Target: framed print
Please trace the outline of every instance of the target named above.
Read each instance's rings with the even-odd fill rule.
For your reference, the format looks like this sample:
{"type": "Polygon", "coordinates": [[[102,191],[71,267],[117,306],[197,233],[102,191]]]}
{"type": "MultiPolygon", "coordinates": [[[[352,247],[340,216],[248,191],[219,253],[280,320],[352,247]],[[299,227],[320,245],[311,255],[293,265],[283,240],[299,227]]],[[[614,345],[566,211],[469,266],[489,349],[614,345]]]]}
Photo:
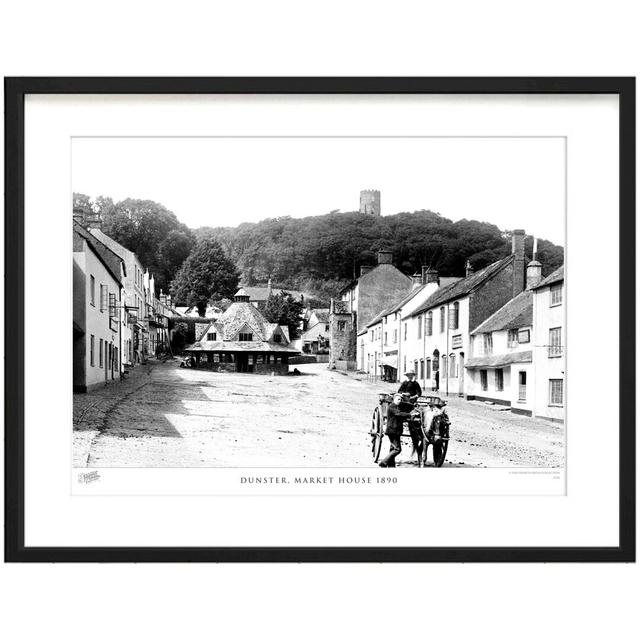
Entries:
{"type": "Polygon", "coordinates": [[[5,82],[6,250],[6,559],[10,561],[233,561],[339,562],[635,561],[635,80],[631,78],[7,78],[5,82]]]}

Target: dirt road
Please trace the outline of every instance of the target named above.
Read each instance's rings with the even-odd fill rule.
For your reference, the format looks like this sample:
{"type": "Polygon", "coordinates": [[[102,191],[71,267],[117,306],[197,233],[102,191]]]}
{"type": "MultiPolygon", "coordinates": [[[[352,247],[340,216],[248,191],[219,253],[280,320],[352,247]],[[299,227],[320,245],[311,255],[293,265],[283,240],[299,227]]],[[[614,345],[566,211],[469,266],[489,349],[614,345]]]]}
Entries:
{"type": "MultiPolygon", "coordinates": [[[[385,383],[368,383],[359,376],[327,370],[326,364],[300,365],[301,376],[259,376],[251,374],[213,373],[201,370],[180,369],[175,361],[137,367],[126,382],[112,385],[89,394],[74,396],[74,467],[372,467],[368,429],[379,391],[389,391],[398,386],[385,383]]],[[[558,467],[564,464],[564,426],[521,416],[457,398],[449,398],[448,411],[452,422],[450,447],[445,464],[449,466],[500,467],[558,467]]],[[[398,460],[399,466],[417,464],[410,456],[411,445],[407,441],[398,460]]]]}

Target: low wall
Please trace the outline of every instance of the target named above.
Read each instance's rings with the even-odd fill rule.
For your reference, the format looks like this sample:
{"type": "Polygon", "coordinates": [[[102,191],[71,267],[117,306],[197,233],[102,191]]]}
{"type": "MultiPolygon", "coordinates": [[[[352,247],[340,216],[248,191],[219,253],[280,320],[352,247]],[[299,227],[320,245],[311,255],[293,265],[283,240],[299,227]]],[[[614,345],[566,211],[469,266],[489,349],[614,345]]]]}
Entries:
{"type": "Polygon", "coordinates": [[[334,363],[335,369],[342,371],[356,371],[356,361],[346,360],[335,360],[334,363]]]}

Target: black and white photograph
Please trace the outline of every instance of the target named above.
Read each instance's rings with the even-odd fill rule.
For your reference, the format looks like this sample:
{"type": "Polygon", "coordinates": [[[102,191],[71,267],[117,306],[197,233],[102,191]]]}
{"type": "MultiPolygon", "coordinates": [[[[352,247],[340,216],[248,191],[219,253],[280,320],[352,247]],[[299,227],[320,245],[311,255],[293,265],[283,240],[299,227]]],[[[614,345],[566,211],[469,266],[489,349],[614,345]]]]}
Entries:
{"type": "Polygon", "coordinates": [[[71,187],[68,225],[73,237],[73,385],[72,466],[77,473],[103,468],[397,468],[437,474],[436,469],[564,469],[567,361],[565,256],[566,244],[566,139],[561,136],[358,136],[78,137],[71,139],[71,187]]]}

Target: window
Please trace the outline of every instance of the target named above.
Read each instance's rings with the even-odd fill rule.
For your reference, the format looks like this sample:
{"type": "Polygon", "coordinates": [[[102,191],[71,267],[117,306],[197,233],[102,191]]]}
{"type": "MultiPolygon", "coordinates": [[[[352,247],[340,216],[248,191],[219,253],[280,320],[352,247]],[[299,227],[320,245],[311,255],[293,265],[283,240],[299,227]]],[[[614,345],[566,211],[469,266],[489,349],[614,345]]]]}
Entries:
{"type": "Polygon", "coordinates": [[[421,359],[420,362],[420,378],[423,379],[425,378],[425,363],[423,359],[421,359]]]}
{"type": "Polygon", "coordinates": [[[100,312],[107,310],[108,304],[108,289],[106,285],[100,284],[100,312]]]}
{"type": "MultiPolygon", "coordinates": [[[[274,342],[279,343],[281,343],[282,336],[278,333],[279,334],[274,335],[274,342]]],[[[361,348],[364,349],[364,342],[361,342],[361,348]]]]}
{"type": "Polygon", "coordinates": [[[393,336],[393,342],[396,343],[398,342],[398,333],[397,329],[394,329],[393,336]]]}
{"type": "Polygon", "coordinates": [[[408,357],[404,356],[403,363],[403,371],[406,371],[407,369],[407,358],[408,357]]]}
{"type": "Polygon", "coordinates": [[[493,343],[492,338],[492,333],[483,333],[483,339],[484,355],[488,355],[492,354],[493,343]]]}
{"type": "Polygon", "coordinates": [[[518,400],[523,402],[526,401],[527,391],[526,387],[527,385],[527,375],[526,371],[519,371],[519,381],[518,400]]]}
{"type": "Polygon", "coordinates": [[[239,341],[253,341],[253,334],[251,333],[240,333],[239,336],[239,341]]]}
{"type": "Polygon", "coordinates": [[[455,302],[452,309],[450,310],[449,321],[449,328],[452,330],[457,330],[459,326],[459,303],[455,302]]]}
{"type": "Polygon", "coordinates": [[[530,341],[530,330],[528,329],[520,329],[518,332],[518,343],[522,344],[525,343],[529,343],[530,341]]]}
{"type": "Polygon", "coordinates": [[[406,321],[404,325],[404,331],[403,338],[406,342],[407,338],[407,325],[406,321]]]}
{"type": "Polygon", "coordinates": [[[103,366],[103,339],[100,339],[99,344],[99,367],[102,368],[103,366]]]}
{"type": "Polygon", "coordinates": [[[496,369],[495,372],[495,387],[496,391],[500,391],[500,392],[504,390],[504,382],[503,369],[496,369]]]}
{"type": "Polygon", "coordinates": [[[442,357],[441,375],[442,379],[447,377],[447,358],[444,354],[442,357]]]}
{"type": "Polygon", "coordinates": [[[426,317],[425,329],[425,333],[427,336],[431,336],[433,331],[433,315],[432,311],[429,311],[426,317]]]}
{"type": "Polygon", "coordinates": [[[562,283],[551,285],[550,290],[550,306],[556,306],[561,304],[563,300],[563,288],[562,283]]]}
{"type": "Polygon", "coordinates": [[[386,346],[388,343],[388,335],[386,331],[384,333],[384,345],[386,346]]]}
{"type": "Polygon", "coordinates": [[[554,406],[563,406],[563,379],[549,379],[549,405],[554,406]]]}
{"type": "Polygon", "coordinates": [[[431,377],[431,359],[427,359],[426,364],[426,379],[430,379],[431,377]]]}
{"type": "Polygon", "coordinates": [[[516,329],[511,329],[509,330],[508,331],[508,346],[509,348],[513,348],[517,346],[518,344],[518,330],[516,329]]]}
{"type": "Polygon", "coordinates": [[[93,275],[90,275],[90,304],[95,307],[95,279],[93,275]]]}
{"type": "Polygon", "coordinates": [[[345,331],[346,327],[346,321],[340,320],[342,321],[338,321],[338,331],[343,332],[345,331]]]}
{"type": "Polygon", "coordinates": [[[445,308],[441,306],[440,311],[440,333],[444,332],[445,328],[445,308]]]}
{"type": "Polygon", "coordinates": [[[487,370],[480,370],[480,379],[481,387],[482,391],[487,391],[488,387],[488,379],[487,370]]]}
{"type": "Polygon", "coordinates": [[[94,353],[95,342],[95,338],[93,334],[91,335],[90,336],[90,364],[91,366],[95,366],[94,353]]]}
{"type": "Polygon", "coordinates": [[[548,358],[556,357],[560,357],[562,355],[561,328],[557,327],[558,328],[551,328],[549,331],[549,335],[548,358]]]}
{"type": "Polygon", "coordinates": [[[451,378],[457,378],[456,363],[456,359],[455,354],[451,354],[449,357],[449,374],[451,378]]]}
{"type": "Polygon", "coordinates": [[[119,372],[119,364],[118,353],[118,349],[116,346],[114,349],[114,365],[117,371],[118,370],[119,372]]]}
{"type": "Polygon", "coordinates": [[[371,330],[370,333],[370,341],[374,341],[374,330],[371,330]]]}
{"type": "Polygon", "coordinates": [[[110,317],[117,317],[118,312],[116,295],[117,294],[113,293],[108,294],[109,313],[110,317]]]}
{"type": "Polygon", "coordinates": [[[207,341],[216,341],[217,337],[217,334],[214,332],[210,332],[208,333],[207,334],[207,341]]]}

